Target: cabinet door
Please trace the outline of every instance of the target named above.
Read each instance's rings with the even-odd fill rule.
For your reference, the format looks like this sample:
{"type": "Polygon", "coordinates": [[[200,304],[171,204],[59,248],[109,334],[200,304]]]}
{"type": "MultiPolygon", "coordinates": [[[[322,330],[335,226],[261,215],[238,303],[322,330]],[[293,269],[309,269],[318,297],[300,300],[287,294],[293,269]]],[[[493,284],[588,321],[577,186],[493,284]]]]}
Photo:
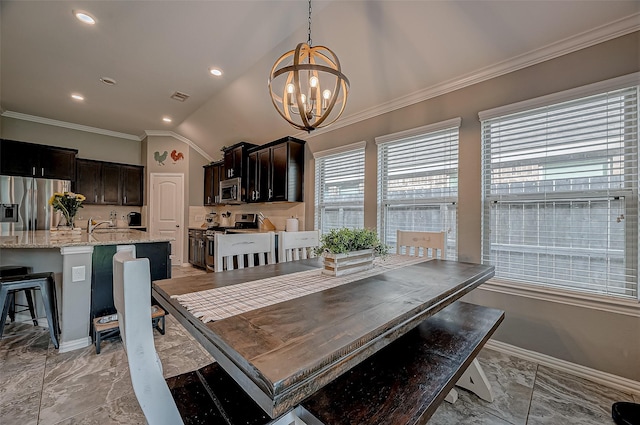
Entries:
{"type": "Polygon", "coordinates": [[[289,178],[288,159],[288,144],[285,143],[271,148],[271,165],[270,182],[271,186],[270,199],[272,201],[285,201],[289,200],[288,193],[289,178]]]}
{"type": "Polygon", "coordinates": [[[258,191],[258,177],[259,173],[257,156],[258,158],[258,152],[252,152],[248,154],[247,183],[247,202],[255,202],[257,197],[258,191]]]}
{"type": "Polygon", "coordinates": [[[216,201],[213,188],[214,184],[214,171],[215,165],[208,165],[204,167],[204,190],[203,205],[207,206],[215,204],[216,201]]]}
{"type": "Polygon", "coordinates": [[[214,204],[220,203],[220,181],[224,179],[224,163],[219,163],[213,166],[213,178],[212,195],[214,200],[214,204]]]}
{"type": "Polygon", "coordinates": [[[122,205],[135,206],[141,206],[143,203],[143,167],[122,165],[121,167],[122,197],[122,205]]]}
{"type": "Polygon", "coordinates": [[[76,177],[75,173],[76,169],[76,151],[72,150],[52,147],[44,147],[40,153],[40,176],[45,178],[75,181],[76,177]]]}
{"type": "Polygon", "coordinates": [[[78,159],[76,163],[77,168],[76,175],[77,178],[74,187],[74,191],[83,195],[86,197],[85,204],[97,204],[101,199],[101,187],[100,183],[101,169],[101,163],[94,161],[78,159]]]}
{"type": "Polygon", "coordinates": [[[225,151],[224,158],[224,164],[226,172],[226,178],[242,177],[243,169],[243,154],[244,150],[243,146],[239,146],[232,149],[225,151]]]}
{"type": "Polygon", "coordinates": [[[0,174],[4,175],[23,176],[35,176],[40,177],[40,172],[36,173],[39,151],[38,153],[37,148],[34,152],[34,145],[10,140],[3,140],[0,140],[0,174]]]}
{"type": "Polygon", "coordinates": [[[191,231],[189,231],[189,241],[188,258],[188,262],[191,264],[195,264],[196,243],[196,239],[194,233],[191,231]]]}
{"type": "Polygon", "coordinates": [[[101,190],[100,203],[111,205],[121,205],[121,192],[120,177],[121,167],[117,164],[103,163],[102,167],[101,190]]]}
{"type": "Polygon", "coordinates": [[[270,201],[272,195],[270,181],[271,155],[270,149],[268,148],[256,152],[257,154],[257,169],[258,167],[257,180],[258,194],[257,201],[264,202],[270,201]]]}

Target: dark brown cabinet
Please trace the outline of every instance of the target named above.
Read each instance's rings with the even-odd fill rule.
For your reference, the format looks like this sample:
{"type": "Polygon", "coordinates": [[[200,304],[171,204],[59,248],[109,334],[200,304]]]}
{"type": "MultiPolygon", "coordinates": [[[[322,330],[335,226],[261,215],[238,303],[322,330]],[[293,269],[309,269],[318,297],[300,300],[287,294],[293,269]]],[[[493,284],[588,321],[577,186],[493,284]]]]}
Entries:
{"type": "Polygon", "coordinates": [[[56,179],[75,181],[76,177],[76,160],[77,150],[2,139],[0,142],[0,174],[4,175],[25,176],[31,176],[39,178],[56,179]]]}
{"type": "Polygon", "coordinates": [[[230,178],[244,177],[245,171],[247,155],[247,151],[251,148],[255,148],[256,145],[244,142],[242,142],[224,149],[224,166],[225,174],[222,179],[223,180],[230,178]]]}
{"type": "Polygon", "coordinates": [[[206,267],[205,262],[205,238],[203,230],[189,229],[189,246],[188,253],[189,263],[197,267],[204,268],[206,267]]]}
{"type": "Polygon", "coordinates": [[[220,182],[224,177],[224,161],[221,161],[204,166],[204,195],[203,204],[206,206],[215,205],[220,202],[220,182]]]}
{"type": "Polygon", "coordinates": [[[85,195],[87,204],[141,206],[143,202],[144,167],[140,166],[122,164],[82,159],[77,159],[77,173],[78,177],[75,186],[75,192],[85,195]]]}
{"type": "Polygon", "coordinates": [[[298,202],[303,202],[304,160],[304,141],[290,137],[287,137],[259,147],[251,149],[248,153],[248,166],[249,170],[247,180],[248,202],[275,202],[279,201],[298,202]]]}

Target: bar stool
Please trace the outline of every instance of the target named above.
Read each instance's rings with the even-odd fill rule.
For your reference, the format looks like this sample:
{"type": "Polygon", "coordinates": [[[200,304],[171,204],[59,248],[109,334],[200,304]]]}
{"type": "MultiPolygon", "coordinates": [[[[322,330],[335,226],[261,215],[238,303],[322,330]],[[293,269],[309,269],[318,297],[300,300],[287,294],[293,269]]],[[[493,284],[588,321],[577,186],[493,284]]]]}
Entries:
{"type": "MultiPolygon", "coordinates": [[[[30,267],[22,266],[0,266],[0,278],[9,276],[24,275],[30,273],[30,267]]],[[[28,309],[30,313],[34,326],[38,326],[38,323],[33,302],[32,293],[32,289],[24,290],[28,309]]],[[[15,299],[15,292],[11,292],[10,295],[8,315],[11,321],[15,321],[16,306],[15,299]]]]}
{"type": "Polygon", "coordinates": [[[40,289],[49,326],[49,332],[55,348],[59,348],[58,338],[59,328],[57,312],[54,273],[48,272],[21,275],[0,277],[0,303],[3,307],[2,314],[0,317],[0,338],[2,337],[3,331],[11,300],[16,291],[25,290],[40,289]]]}

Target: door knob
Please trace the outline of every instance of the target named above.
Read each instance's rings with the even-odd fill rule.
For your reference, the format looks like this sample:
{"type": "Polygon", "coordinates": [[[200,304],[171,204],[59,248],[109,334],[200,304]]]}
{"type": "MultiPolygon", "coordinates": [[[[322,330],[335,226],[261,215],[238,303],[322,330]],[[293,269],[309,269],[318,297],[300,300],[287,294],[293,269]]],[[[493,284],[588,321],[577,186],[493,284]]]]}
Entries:
{"type": "Polygon", "coordinates": [[[176,227],[179,228],[180,227],[179,224],[176,224],[176,227]]]}

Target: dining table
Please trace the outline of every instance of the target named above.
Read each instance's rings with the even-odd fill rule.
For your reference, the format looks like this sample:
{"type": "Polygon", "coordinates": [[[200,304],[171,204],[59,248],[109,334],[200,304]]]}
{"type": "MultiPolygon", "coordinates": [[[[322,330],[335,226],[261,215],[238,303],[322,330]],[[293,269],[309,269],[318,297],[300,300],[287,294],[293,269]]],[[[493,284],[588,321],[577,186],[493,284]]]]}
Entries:
{"type": "MultiPolygon", "coordinates": [[[[390,255],[384,259],[377,258],[372,269],[340,277],[322,275],[322,260],[317,258],[155,281],[152,285],[152,295],[156,302],[176,318],[250,397],[272,418],[280,417],[328,385],[407,334],[427,319],[454,303],[494,275],[494,266],[446,260],[390,255]]],[[[492,333],[501,319],[497,316],[490,326],[492,333]]]]}

